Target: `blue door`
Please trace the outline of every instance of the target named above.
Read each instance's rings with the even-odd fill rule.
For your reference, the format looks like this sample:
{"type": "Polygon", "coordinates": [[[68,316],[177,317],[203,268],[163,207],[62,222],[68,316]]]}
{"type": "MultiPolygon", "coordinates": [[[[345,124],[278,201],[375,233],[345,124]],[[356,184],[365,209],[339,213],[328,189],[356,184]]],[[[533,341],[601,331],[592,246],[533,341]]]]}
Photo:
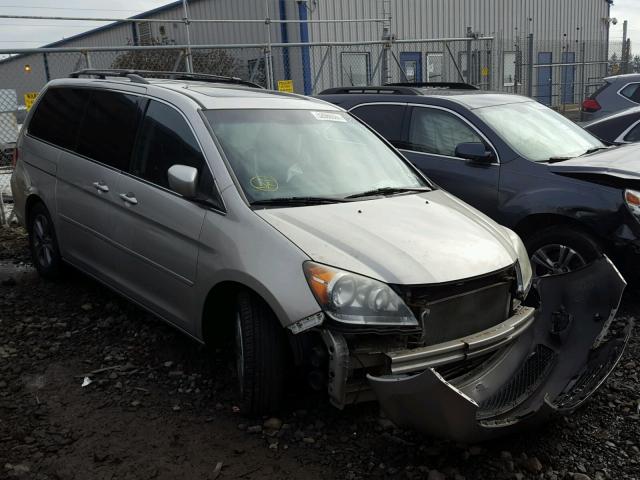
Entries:
{"type": "Polygon", "coordinates": [[[411,83],[418,83],[422,82],[422,58],[420,52],[400,52],[400,63],[404,75],[401,81],[405,81],[411,83]]]}
{"type": "MultiPolygon", "coordinates": [[[[551,105],[552,101],[552,67],[548,66],[549,67],[542,67],[538,68],[537,89],[537,100],[546,105],[551,105]]],[[[548,65],[552,63],[552,52],[538,52],[538,65],[548,65]]]]}
{"type": "MultiPolygon", "coordinates": [[[[567,65],[562,67],[562,104],[573,104],[575,101],[575,83],[576,65],[567,65]]],[[[574,52],[562,52],[562,64],[570,64],[575,63],[576,57],[574,52]]]]}

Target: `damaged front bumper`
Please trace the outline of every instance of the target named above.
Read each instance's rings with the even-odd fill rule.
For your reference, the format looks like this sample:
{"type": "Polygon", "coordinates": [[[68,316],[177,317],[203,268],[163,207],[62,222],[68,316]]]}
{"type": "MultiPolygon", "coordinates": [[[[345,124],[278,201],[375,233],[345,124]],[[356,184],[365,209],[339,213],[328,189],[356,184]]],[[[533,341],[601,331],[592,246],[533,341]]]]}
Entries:
{"type": "Polygon", "coordinates": [[[541,304],[536,311],[525,308],[508,322],[481,334],[429,348],[386,353],[390,364],[390,374],[379,376],[367,375],[368,381],[386,415],[399,426],[415,429],[435,436],[468,442],[483,441],[538,422],[556,413],[567,413],[576,409],[604,382],[621,357],[633,327],[631,322],[614,336],[612,326],[626,283],[611,262],[605,257],[578,271],[559,276],[545,277],[538,280],[536,287],[541,304]],[[495,353],[481,367],[449,381],[436,371],[436,366],[486,353],[490,349],[495,353]]]}

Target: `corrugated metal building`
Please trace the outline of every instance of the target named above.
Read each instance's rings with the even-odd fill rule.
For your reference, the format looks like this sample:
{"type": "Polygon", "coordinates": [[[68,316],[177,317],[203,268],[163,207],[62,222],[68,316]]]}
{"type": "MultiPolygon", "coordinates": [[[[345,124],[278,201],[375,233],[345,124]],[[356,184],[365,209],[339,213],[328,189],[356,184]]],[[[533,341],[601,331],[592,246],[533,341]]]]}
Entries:
{"type": "MultiPolygon", "coordinates": [[[[273,67],[275,80],[293,79],[296,91],[308,93],[339,84],[374,84],[386,79],[400,81],[456,81],[462,77],[490,89],[524,91],[523,65],[529,64],[528,35],[533,34],[533,64],[570,64],[562,66],[534,68],[532,79],[534,96],[549,104],[558,97],[565,103],[580,99],[586,82],[594,82],[606,74],[605,63],[580,66],[572,63],[607,61],[610,0],[233,0],[189,0],[190,19],[252,19],[311,20],[306,23],[271,24],[257,23],[190,23],[191,45],[244,44],[264,44],[269,31],[271,43],[363,42],[381,40],[387,32],[399,40],[465,37],[469,34],[495,38],[491,41],[478,41],[468,48],[466,42],[413,43],[394,45],[384,57],[382,45],[293,46],[273,48],[273,67]],[[313,23],[318,20],[345,19],[377,19],[389,17],[391,22],[313,23]]],[[[166,19],[166,23],[115,23],[51,44],[46,47],[86,48],[152,44],[186,44],[183,4],[179,1],[137,16],[144,19],[166,19]]],[[[16,88],[20,94],[40,89],[47,79],[65,76],[71,71],[89,65],[102,68],[111,67],[124,52],[91,52],[88,57],[78,53],[23,54],[0,62],[0,88],[16,88]],[[30,72],[23,70],[28,63],[30,72]]],[[[238,64],[240,75],[262,81],[265,67],[262,48],[226,49],[238,64]]]]}

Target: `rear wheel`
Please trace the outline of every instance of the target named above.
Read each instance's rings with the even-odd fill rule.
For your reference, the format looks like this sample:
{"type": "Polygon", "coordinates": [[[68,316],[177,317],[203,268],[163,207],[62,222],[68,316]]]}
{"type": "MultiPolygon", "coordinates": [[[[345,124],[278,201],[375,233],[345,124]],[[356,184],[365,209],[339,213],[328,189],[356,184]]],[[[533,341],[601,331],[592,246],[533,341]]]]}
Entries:
{"type": "Polygon", "coordinates": [[[287,343],[284,330],[267,304],[255,295],[248,292],[243,292],[238,295],[235,322],[236,365],[241,401],[240,407],[242,412],[249,415],[262,415],[272,413],[281,408],[284,396],[284,386],[286,366],[286,353],[287,343]]]}
{"type": "Polygon", "coordinates": [[[29,218],[28,233],[29,231],[29,244],[34,265],[39,274],[43,277],[52,280],[58,279],[62,275],[63,263],[59,250],[54,225],[47,209],[42,203],[37,203],[32,207],[29,218]]]}
{"type": "Polygon", "coordinates": [[[566,226],[556,226],[543,229],[529,236],[525,242],[531,260],[534,276],[539,277],[567,273],[581,268],[602,256],[602,248],[594,238],[583,231],[566,226]]]}

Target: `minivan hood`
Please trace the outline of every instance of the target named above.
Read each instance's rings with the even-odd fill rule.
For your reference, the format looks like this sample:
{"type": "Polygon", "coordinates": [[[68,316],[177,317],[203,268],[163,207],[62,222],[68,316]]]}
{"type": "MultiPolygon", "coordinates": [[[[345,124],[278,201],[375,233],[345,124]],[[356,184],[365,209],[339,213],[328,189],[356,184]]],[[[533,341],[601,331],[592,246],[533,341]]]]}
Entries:
{"type": "Polygon", "coordinates": [[[640,180],[640,144],[631,144],[613,148],[589,155],[549,165],[549,169],[555,173],[601,174],[625,179],[640,180]]]}
{"type": "Polygon", "coordinates": [[[517,257],[507,230],[456,198],[441,190],[421,194],[397,196],[365,201],[302,207],[258,210],[256,213],[287,237],[313,260],[325,264],[371,277],[387,283],[409,285],[451,282],[491,273],[514,264],[517,257]]]}

